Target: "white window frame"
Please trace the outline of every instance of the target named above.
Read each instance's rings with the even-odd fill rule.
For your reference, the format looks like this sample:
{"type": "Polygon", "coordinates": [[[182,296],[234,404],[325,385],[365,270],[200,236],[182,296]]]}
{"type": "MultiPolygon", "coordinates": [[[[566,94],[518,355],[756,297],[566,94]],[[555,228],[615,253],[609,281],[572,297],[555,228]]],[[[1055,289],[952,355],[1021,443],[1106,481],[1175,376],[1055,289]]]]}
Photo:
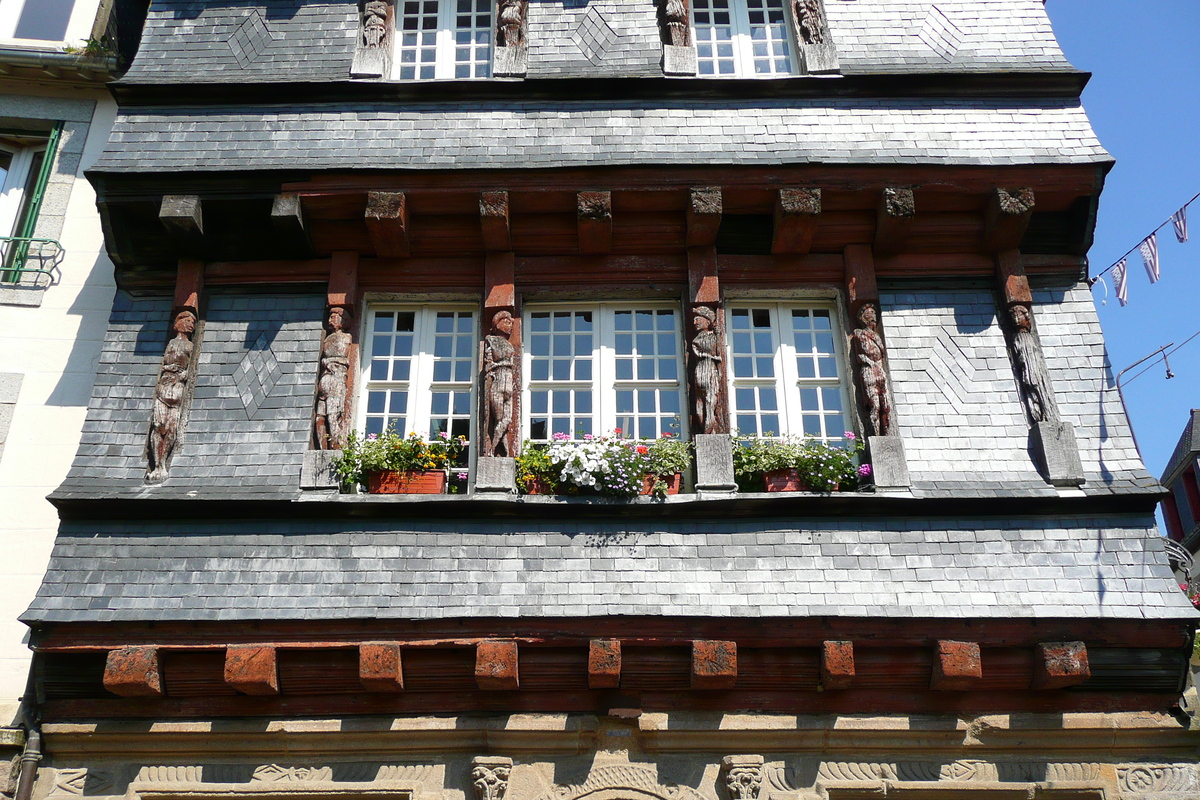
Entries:
{"type": "MultiPolygon", "coordinates": [[[[457,0],[438,0],[438,20],[435,47],[434,78],[422,78],[420,74],[421,62],[416,63],[416,74],[411,78],[401,78],[404,63],[402,59],[403,37],[404,0],[396,0],[395,19],[396,29],[394,33],[392,79],[400,80],[483,80],[491,77],[491,67],[495,46],[496,27],[494,2],[489,9],[490,40],[487,46],[487,75],[456,79],[456,61],[457,0]]],[[[472,11],[472,18],[478,13],[472,11]]],[[[421,52],[418,46],[418,59],[421,52]]],[[[423,3],[428,0],[417,0],[423,3]]]]}
{"type": "MultiPolygon", "coordinates": [[[[783,0],[784,35],[788,46],[788,56],[789,70],[785,72],[756,73],[755,69],[751,28],[746,0],[728,0],[730,17],[734,68],[734,73],[721,73],[717,70],[712,74],[697,72],[697,77],[710,78],[759,78],[763,79],[793,76],[799,74],[798,51],[789,1],[783,0]]],[[[693,39],[697,47],[701,44],[697,32],[695,3],[690,4],[693,39]]]]}
{"type": "Polygon", "coordinates": [[[37,153],[45,150],[45,146],[17,148],[0,144],[0,150],[13,156],[7,175],[0,188],[0,236],[10,236],[14,234],[30,175],[30,169],[37,153]]]}
{"type": "MultiPolygon", "coordinates": [[[[521,430],[523,439],[531,439],[532,390],[545,388],[590,389],[592,393],[592,434],[598,436],[613,432],[617,425],[617,390],[622,389],[662,389],[678,387],[680,406],[677,429],[671,433],[686,439],[688,435],[688,393],[685,351],[683,307],[678,303],[666,301],[630,302],[626,301],[531,303],[522,310],[522,375],[521,430]],[[590,382],[552,380],[532,381],[533,354],[529,342],[532,331],[531,317],[534,312],[593,311],[595,321],[592,357],[592,378],[590,382]],[[635,310],[672,310],[676,319],[675,343],[677,364],[677,380],[660,379],[649,380],[636,378],[618,381],[616,377],[616,343],[615,312],[635,310]]],[[[623,431],[622,438],[636,438],[636,431],[623,431]]],[[[577,431],[571,431],[572,438],[578,438],[577,431]]]]}
{"type": "Polygon", "coordinates": [[[56,41],[36,39],[16,38],[16,31],[22,11],[27,3],[36,3],[41,0],[0,0],[0,42],[26,47],[59,50],[62,43],[74,43],[86,41],[91,35],[100,0],[75,0],[63,39],[56,41]]]}
{"type": "Polygon", "coordinates": [[[370,303],[363,315],[360,334],[360,369],[356,415],[356,430],[365,431],[368,414],[368,394],[371,389],[392,389],[404,387],[408,393],[405,437],[414,431],[427,440],[430,435],[433,393],[439,389],[446,388],[460,389],[465,385],[463,381],[433,381],[435,359],[433,349],[438,312],[470,313],[472,320],[471,340],[472,344],[471,362],[472,366],[469,379],[470,405],[469,439],[474,450],[477,426],[479,306],[461,303],[433,304],[370,303]],[[415,312],[414,337],[414,350],[408,381],[372,380],[370,375],[375,312],[415,312]]]}
{"type": "MultiPolygon", "coordinates": [[[[853,375],[839,305],[830,300],[799,298],[791,300],[766,300],[740,299],[728,302],[725,309],[725,327],[727,362],[727,374],[731,425],[736,430],[738,413],[736,390],[740,387],[773,385],[776,390],[778,412],[781,430],[774,432],[776,438],[787,436],[805,437],[801,400],[801,388],[832,388],[836,383],[841,403],[842,428],[832,431],[826,429],[824,436],[806,435],[834,445],[845,442],[843,432],[856,430],[854,410],[849,385],[853,375]],[[733,314],[735,309],[762,309],[771,309],[774,378],[735,378],[733,314]],[[790,324],[791,312],[796,309],[823,310],[829,312],[833,349],[833,358],[837,368],[837,378],[800,378],[797,366],[797,353],[790,324]]],[[[755,433],[750,431],[736,431],[745,435],[755,433]]]]}

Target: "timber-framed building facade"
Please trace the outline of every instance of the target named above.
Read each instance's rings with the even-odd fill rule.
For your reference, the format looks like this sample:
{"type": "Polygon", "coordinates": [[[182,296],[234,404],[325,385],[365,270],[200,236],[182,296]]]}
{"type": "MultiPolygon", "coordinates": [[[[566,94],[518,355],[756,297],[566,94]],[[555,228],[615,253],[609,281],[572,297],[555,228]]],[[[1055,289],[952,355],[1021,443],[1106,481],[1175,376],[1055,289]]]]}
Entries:
{"type": "Polygon", "coordinates": [[[137,61],[112,88],[121,108],[107,148],[90,172],[119,285],[79,454],[53,499],[63,519],[46,579],[28,612],[37,696],[28,698],[44,751],[37,797],[213,798],[217,797],[750,800],[863,796],[1135,798],[1200,797],[1195,738],[1177,716],[1197,613],[1175,583],[1152,515],[1163,490],[1141,464],[1116,392],[1086,282],[1086,258],[1108,157],[1079,104],[1086,77],[1064,60],[1037,0],[551,0],[153,0],[137,61]],[[682,494],[624,500],[518,494],[514,457],[535,445],[615,432],[636,439],[675,436],[695,444],[682,494]],[[349,436],[388,430],[469,441],[461,495],[381,495],[343,491],[329,466],[349,436]],[[849,492],[739,492],[733,454],[747,434],[864,442],[873,478],[849,492]]]}

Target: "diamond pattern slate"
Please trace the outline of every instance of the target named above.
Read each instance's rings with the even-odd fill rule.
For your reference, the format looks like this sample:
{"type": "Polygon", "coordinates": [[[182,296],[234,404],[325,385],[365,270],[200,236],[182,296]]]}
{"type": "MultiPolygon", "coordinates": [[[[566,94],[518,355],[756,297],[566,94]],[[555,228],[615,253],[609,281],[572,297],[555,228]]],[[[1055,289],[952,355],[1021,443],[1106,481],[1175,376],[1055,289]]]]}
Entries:
{"type": "Polygon", "coordinates": [[[270,339],[264,331],[259,335],[234,372],[233,379],[249,419],[256,419],[259,409],[281,378],[283,371],[281,366],[270,346],[270,339]]]}
{"type": "Polygon", "coordinates": [[[238,63],[243,68],[247,67],[259,57],[274,40],[274,36],[259,11],[255,8],[233,32],[227,41],[230,49],[238,63]]]}
{"type": "Polygon", "coordinates": [[[611,26],[603,13],[596,6],[592,6],[572,33],[572,39],[592,64],[598,64],[603,61],[610,48],[621,38],[611,26]]]}

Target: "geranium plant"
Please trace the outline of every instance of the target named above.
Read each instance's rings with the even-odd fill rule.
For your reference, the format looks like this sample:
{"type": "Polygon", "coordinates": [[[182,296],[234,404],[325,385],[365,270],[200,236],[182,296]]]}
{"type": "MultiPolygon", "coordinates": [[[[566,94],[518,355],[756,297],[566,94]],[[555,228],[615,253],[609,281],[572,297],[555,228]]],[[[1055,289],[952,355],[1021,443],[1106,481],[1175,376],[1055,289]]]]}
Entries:
{"type": "Polygon", "coordinates": [[[864,448],[853,432],[846,431],[844,445],[834,445],[819,440],[790,437],[777,438],[734,435],[734,472],[739,485],[743,490],[759,491],[758,481],[764,473],[780,470],[796,470],[802,482],[809,490],[823,492],[852,490],[868,481],[871,471],[870,464],[857,465],[856,460],[864,448]]]}
{"type": "Polygon", "coordinates": [[[410,471],[443,470],[455,465],[466,444],[465,437],[453,437],[444,431],[429,441],[414,431],[405,437],[396,432],[392,425],[381,434],[369,434],[362,436],[353,431],[349,434],[341,456],[333,460],[332,468],[342,484],[351,486],[363,483],[370,473],[388,471],[405,472],[410,471]]]}

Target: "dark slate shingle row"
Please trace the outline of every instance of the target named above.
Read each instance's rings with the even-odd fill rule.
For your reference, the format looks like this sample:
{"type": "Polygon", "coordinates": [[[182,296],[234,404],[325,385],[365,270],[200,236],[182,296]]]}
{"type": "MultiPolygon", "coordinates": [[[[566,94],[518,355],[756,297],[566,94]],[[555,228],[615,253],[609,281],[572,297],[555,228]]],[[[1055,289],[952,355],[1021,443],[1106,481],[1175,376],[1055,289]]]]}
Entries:
{"type": "Polygon", "coordinates": [[[476,522],[434,523],[281,523],[65,524],[59,534],[43,584],[25,622],[149,620],[546,617],[630,615],[703,616],[867,616],[949,618],[1107,617],[1192,619],[1199,616],[1175,584],[1152,516],[1110,518],[844,521],[675,522],[547,525],[476,522]]]}

